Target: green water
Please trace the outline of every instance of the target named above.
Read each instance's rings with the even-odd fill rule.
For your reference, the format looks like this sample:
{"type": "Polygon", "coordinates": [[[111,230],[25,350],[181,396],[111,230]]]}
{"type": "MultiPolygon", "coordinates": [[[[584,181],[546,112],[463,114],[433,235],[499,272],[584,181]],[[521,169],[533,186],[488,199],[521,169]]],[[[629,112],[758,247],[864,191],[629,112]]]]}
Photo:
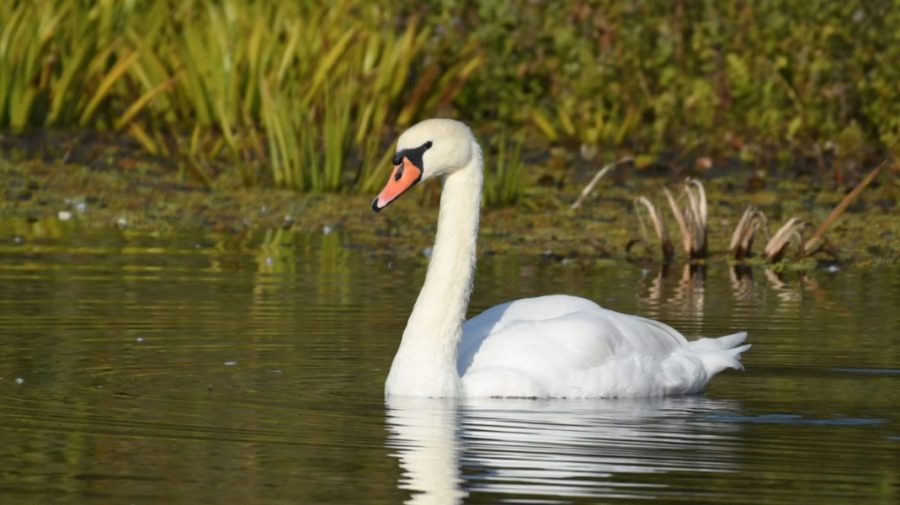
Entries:
{"type": "Polygon", "coordinates": [[[748,329],[753,347],[745,356],[746,371],[721,373],[702,397],[631,401],[383,401],[383,380],[424,274],[425,262],[373,254],[339,234],[295,235],[286,232],[224,237],[157,237],[119,232],[104,234],[32,230],[0,236],[0,503],[147,503],[170,504],[219,503],[588,503],[660,499],[693,503],[897,503],[900,493],[900,270],[894,267],[777,274],[755,267],[751,277],[737,278],[725,264],[711,264],[703,278],[685,276],[677,267],[666,277],[634,265],[595,266],[565,265],[539,258],[481,257],[471,312],[513,298],[560,291],[589,297],[608,307],[664,320],[691,337],[748,329]]]}

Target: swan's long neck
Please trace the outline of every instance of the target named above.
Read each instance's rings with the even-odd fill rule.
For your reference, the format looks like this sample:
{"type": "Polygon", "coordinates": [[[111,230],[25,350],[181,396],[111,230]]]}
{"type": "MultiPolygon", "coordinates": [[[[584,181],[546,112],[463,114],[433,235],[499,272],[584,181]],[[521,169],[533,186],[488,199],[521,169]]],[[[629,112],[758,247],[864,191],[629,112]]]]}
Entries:
{"type": "Polygon", "coordinates": [[[391,395],[454,397],[459,395],[459,376],[457,370],[457,350],[472,288],[476,261],[476,247],[481,199],[483,162],[480,147],[473,141],[472,158],[466,166],[445,177],[442,193],[437,232],[425,281],[409,319],[386,383],[386,394],[391,395]]]}

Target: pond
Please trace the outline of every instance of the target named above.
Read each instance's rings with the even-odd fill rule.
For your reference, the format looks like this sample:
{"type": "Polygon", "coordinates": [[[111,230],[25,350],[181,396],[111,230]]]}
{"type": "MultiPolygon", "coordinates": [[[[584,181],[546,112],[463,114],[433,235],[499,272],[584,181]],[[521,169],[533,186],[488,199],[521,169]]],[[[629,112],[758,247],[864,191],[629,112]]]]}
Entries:
{"type": "Polygon", "coordinates": [[[780,274],[757,266],[739,274],[720,262],[692,275],[676,266],[664,277],[651,268],[623,263],[567,264],[540,258],[489,255],[480,259],[470,314],[511,298],[556,292],[584,295],[609,308],[663,320],[692,338],[748,330],[753,348],[744,355],[745,372],[726,371],[715,378],[703,396],[649,400],[561,401],[494,401],[383,400],[383,382],[424,273],[425,261],[371,253],[341,233],[296,234],[282,230],[243,235],[151,235],[121,231],[102,233],[23,224],[0,236],[0,495],[3,503],[256,503],[586,503],[644,500],[729,503],[897,503],[900,496],[900,267],[838,268],[780,274]]]}

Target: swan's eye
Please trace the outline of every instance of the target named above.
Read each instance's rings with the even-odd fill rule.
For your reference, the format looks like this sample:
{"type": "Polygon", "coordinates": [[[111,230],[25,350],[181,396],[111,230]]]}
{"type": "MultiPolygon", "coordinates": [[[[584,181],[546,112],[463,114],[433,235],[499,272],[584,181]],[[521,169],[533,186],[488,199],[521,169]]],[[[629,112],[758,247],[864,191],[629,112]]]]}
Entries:
{"type": "Polygon", "coordinates": [[[393,165],[397,165],[401,164],[403,156],[402,153],[396,153],[392,159],[393,165]]]}

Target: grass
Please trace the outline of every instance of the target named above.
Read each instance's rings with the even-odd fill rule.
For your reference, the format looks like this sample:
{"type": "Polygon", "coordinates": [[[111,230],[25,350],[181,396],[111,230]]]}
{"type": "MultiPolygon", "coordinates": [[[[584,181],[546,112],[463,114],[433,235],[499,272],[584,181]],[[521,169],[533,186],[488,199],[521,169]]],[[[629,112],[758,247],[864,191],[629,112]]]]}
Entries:
{"type": "Polygon", "coordinates": [[[518,176],[516,143],[541,151],[553,147],[599,160],[634,158],[637,167],[653,164],[693,166],[695,159],[739,159],[764,168],[792,162],[816,165],[820,172],[858,171],[867,159],[900,156],[900,31],[900,11],[889,2],[653,2],[451,2],[428,0],[421,2],[342,0],[333,2],[258,0],[162,0],[142,2],[50,0],[0,2],[0,130],[16,133],[41,128],[111,131],[132,137],[147,152],[174,160],[185,174],[207,185],[272,185],[304,191],[374,192],[387,176],[392,139],[407,125],[431,115],[459,117],[483,131],[506,131],[515,142],[496,151],[500,164],[486,174],[486,201],[492,205],[512,205],[528,182],[518,176]]]}
{"type": "Polygon", "coordinates": [[[401,17],[397,10],[363,2],[343,0],[335,3],[213,0],[87,3],[76,0],[55,0],[41,3],[3,2],[0,16],[0,127],[17,133],[29,128],[54,127],[123,131],[138,141],[146,151],[179,160],[183,169],[211,185],[217,171],[238,170],[243,184],[254,185],[264,178],[279,186],[309,191],[371,190],[380,161],[386,158],[386,137],[417,119],[420,112],[452,101],[462,83],[483,61],[474,43],[443,61],[428,60],[428,51],[434,49],[432,27],[425,26],[415,17],[401,17]]]}
{"type": "Polygon", "coordinates": [[[486,205],[497,207],[507,206],[515,204],[521,196],[523,184],[524,165],[521,156],[523,142],[521,137],[513,139],[509,138],[508,134],[504,133],[499,135],[495,142],[496,147],[494,156],[488,156],[486,161],[485,178],[483,189],[483,198],[486,205]]]}

